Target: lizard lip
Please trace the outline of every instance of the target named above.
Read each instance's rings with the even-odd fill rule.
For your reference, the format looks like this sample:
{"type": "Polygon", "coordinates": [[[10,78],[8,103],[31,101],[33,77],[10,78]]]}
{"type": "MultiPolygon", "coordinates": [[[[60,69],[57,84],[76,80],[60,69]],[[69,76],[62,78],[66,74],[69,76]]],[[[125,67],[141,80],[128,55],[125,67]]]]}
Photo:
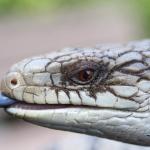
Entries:
{"type": "MultiPolygon", "coordinates": [[[[0,108],[15,108],[29,110],[38,110],[53,109],[68,108],[75,107],[73,108],[78,107],[79,107],[79,106],[70,104],[36,104],[28,103],[20,101],[13,99],[10,98],[6,96],[2,93],[0,93],[0,108]]],[[[91,106],[87,106],[85,107],[89,107],[91,106]]],[[[84,107],[82,106],[80,106],[80,107],[84,107]]]]}
{"type": "Polygon", "coordinates": [[[5,108],[16,108],[28,110],[39,110],[52,109],[56,109],[63,108],[72,107],[73,105],[58,104],[33,104],[22,102],[17,102],[13,104],[8,106],[8,107],[5,108]]]}
{"type": "Polygon", "coordinates": [[[50,104],[34,104],[23,102],[13,99],[10,98],[6,96],[2,93],[0,93],[0,109],[1,107],[4,108],[12,107],[16,108],[29,109],[39,109],[37,110],[42,109],[48,109],[52,108],[50,109],[62,108],[67,107],[67,105],[63,105],[62,103],[62,105],[50,104]]]}

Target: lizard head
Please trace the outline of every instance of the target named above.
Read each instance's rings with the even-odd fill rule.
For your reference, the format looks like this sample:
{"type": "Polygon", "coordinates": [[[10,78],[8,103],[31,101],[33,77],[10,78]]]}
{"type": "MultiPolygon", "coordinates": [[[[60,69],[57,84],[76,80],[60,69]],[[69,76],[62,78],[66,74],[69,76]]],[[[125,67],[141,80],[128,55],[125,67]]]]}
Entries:
{"type": "Polygon", "coordinates": [[[142,145],[149,145],[150,137],[150,114],[149,109],[150,87],[150,72],[149,68],[150,60],[150,51],[147,49],[150,48],[150,41],[145,41],[143,42],[135,42],[124,45],[100,45],[96,48],[71,48],[41,56],[26,59],[12,66],[11,68],[3,79],[1,84],[2,94],[7,96],[15,100],[13,104],[6,107],[6,111],[14,116],[19,117],[27,121],[43,126],[56,129],[78,132],[107,138],[142,145]]]}

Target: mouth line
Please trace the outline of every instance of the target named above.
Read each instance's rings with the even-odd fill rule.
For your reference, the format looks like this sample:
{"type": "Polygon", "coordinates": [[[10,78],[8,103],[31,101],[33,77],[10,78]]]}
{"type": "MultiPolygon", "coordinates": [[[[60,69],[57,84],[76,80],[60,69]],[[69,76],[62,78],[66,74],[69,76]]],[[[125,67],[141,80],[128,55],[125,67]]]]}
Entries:
{"type": "Polygon", "coordinates": [[[5,108],[5,109],[9,108],[7,109],[12,108],[17,108],[31,110],[36,110],[55,109],[62,108],[71,107],[76,107],[78,106],[74,106],[69,104],[40,104],[32,103],[28,103],[24,101],[18,101],[20,100],[10,98],[6,95],[0,92],[0,108],[5,108]]]}
{"type": "MultiPolygon", "coordinates": [[[[114,110],[113,108],[107,107],[99,107],[95,106],[81,105],[65,104],[40,104],[32,103],[20,102],[16,100],[16,102],[15,103],[10,105],[6,107],[5,108],[6,112],[9,109],[13,108],[15,109],[19,109],[28,111],[28,110],[30,111],[31,110],[37,111],[40,110],[38,111],[42,110],[40,111],[44,110],[48,110],[63,109],[70,109],[72,108],[77,109],[81,109],[96,110],[114,110]]],[[[115,111],[123,111],[119,109],[115,109],[115,111]]],[[[126,111],[125,109],[124,111],[126,111]]],[[[128,110],[127,112],[129,112],[128,110]]]]}
{"type": "MultiPolygon", "coordinates": [[[[85,106],[80,106],[68,104],[35,104],[31,103],[21,102],[15,101],[17,102],[13,104],[8,106],[7,108],[6,106],[6,110],[8,108],[15,108],[29,110],[39,110],[54,109],[69,108],[74,107],[74,108],[77,107],[83,107],[85,106]]],[[[91,106],[86,106],[89,107],[91,106]]]]}
{"type": "MultiPolygon", "coordinates": [[[[0,107],[6,108],[5,109],[7,112],[7,109],[12,109],[10,108],[25,110],[44,110],[61,109],[77,108],[80,109],[94,109],[92,110],[101,109],[107,109],[112,110],[112,109],[114,110],[114,108],[110,107],[101,107],[93,106],[85,105],[81,104],[83,105],[66,104],[60,104],[62,103],[56,104],[46,104],[48,103],[42,104],[32,103],[28,103],[24,101],[20,101],[16,99],[12,99],[6,96],[3,95],[5,94],[0,94],[0,107]],[[4,101],[2,99],[3,97],[4,101]]],[[[116,111],[118,111],[116,110],[121,111],[121,109],[115,109],[116,111]]],[[[130,110],[125,110],[124,108],[124,111],[128,111],[130,110]]]]}
{"type": "Polygon", "coordinates": [[[82,108],[95,109],[99,109],[99,107],[86,105],[82,105],[66,104],[60,104],[62,103],[56,104],[46,104],[48,103],[42,104],[34,103],[30,103],[23,101],[18,100],[16,99],[10,98],[2,92],[0,92],[0,108],[5,108],[5,110],[12,108],[26,110],[41,110],[56,109],[74,108],[82,108]]]}

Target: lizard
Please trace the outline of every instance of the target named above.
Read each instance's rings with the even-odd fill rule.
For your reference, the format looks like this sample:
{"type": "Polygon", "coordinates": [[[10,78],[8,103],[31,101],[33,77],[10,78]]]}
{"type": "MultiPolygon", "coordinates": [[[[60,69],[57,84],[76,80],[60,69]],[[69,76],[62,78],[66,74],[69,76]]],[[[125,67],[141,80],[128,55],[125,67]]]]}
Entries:
{"type": "Polygon", "coordinates": [[[5,108],[6,112],[13,116],[38,125],[59,130],[71,131],[124,142],[139,145],[150,146],[150,94],[150,40],[142,40],[140,41],[133,41],[122,44],[98,44],[97,46],[90,48],[89,47],[85,48],[80,47],[74,48],[67,48],[51,53],[24,59],[12,66],[3,78],[1,82],[1,93],[0,106],[5,108]]]}

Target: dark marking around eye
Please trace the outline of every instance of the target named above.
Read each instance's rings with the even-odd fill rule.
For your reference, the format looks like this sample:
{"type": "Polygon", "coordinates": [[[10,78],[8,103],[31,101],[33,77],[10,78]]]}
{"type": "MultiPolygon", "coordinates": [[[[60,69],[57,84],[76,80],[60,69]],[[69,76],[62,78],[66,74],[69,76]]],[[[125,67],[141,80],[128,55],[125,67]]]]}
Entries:
{"type": "Polygon", "coordinates": [[[70,85],[86,85],[91,86],[93,82],[94,83],[98,83],[97,84],[101,82],[101,81],[107,77],[108,71],[108,64],[104,64],[102,61],[98,62],[94,62],[93,60],[78,60],[77,62],[72,64],[68,66],[63,68],[63,72],[65,77],[65,81],[68,80],[70,85]]]}

